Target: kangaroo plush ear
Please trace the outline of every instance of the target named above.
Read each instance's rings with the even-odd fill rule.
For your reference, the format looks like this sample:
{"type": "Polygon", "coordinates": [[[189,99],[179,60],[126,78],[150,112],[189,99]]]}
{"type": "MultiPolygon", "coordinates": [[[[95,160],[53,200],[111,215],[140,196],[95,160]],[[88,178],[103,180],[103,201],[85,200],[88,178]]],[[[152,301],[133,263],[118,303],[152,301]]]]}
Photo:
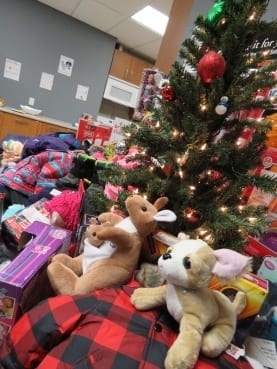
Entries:
{"type": "Polygon", "coordinates": [[[161,222],[172,222],[176,220],[177,218],[175,214],[175,213],[170,210],[162,210],[153,216],[153,217],[156,221],[161,222]]]}
{"type": "Polygon", "coordinates": [[[159,210],[163,208],[168,202],[168,198],[166,197],[161,197],[157,199],[156,200],[153,205],[155,206],[157,210],[159,210]]]}
{"type": "Polygon", "coordinates": [[[241,254],[235,251],[228,249],[220,249],[214,251],[216,258],[216,263],[213,269],[213,274],[220,278],[225,279],[233,279],[247,272],[251,271],[252,262],[252,258],[241,254]]]}

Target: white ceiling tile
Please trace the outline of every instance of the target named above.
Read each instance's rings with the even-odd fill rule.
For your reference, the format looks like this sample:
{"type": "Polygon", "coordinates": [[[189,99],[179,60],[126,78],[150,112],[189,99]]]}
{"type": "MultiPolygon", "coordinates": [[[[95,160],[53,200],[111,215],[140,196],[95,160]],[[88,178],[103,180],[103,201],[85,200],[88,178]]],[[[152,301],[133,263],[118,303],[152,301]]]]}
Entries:
{"type": "Polygon", "coordinates": [[[122,40],[122,42],[126,42],[126,40],[132,40],[131,43],[130,47],[134,47],[137,45],[141,45],[142,43],[146,43],[154,40],[158,38],[159,36],[158,34],[142,26],[138,23],[128,18],[127,20],[122,22],[115,26],[111,29],[112,34],[116,36],[119,40],[122,40]]]}
{"type": "Polygon", "coordinates": [[[154,60],[155,60],[160,48],[161,43],[161,39],[158,39],[151,42],[136,46],[135,50],[134,51],[139,54],[144,55],[147,57],[151,58],[154,60]]]}
{"type": "Polygon", "coordinates": [[[93,0],[82,0],[75,10],[73,16],[79,20],[91,25],[94,27],[103,31],[108,31],[114,25],[119,23],[123,18],[119,13],[111,9],[106,7],[98,2],[93,0]]]}
{"type": "MultiPolygon", "coordinates": [[[[132,15],[147,5],[151,4],[152,0],[95,0],[107,7],[117,11],[123,15],[127,16],[131,16],[132,15]]],[[[164,1],[168,1],[166,0],[161,0],[164,1]]]]}
{"type": "Polygon", "coordinates": [[[66,14],[71,15],[74,10],[80,2],[82,0],[58,0],[60,1],[54,0],[38,0],[39,2],[54,8],[66,14]]]}

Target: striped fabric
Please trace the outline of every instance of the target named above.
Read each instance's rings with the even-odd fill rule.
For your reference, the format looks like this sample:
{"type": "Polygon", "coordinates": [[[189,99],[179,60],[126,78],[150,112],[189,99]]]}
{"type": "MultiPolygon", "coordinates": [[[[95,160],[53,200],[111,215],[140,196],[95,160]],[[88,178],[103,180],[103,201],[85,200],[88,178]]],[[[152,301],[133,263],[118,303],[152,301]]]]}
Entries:
{"type": "Polygon", "coordinates": [[[42,190],[46,188],[53,188],[58,178],[64,177],[70,170],[72,166],[73,154],[70,153],[52,150],[48,150],[37,154],[29,156],[18,162],[15,166],[4,171],[0,177],[0,183],[25,195],[37,194],[42,190]]]}

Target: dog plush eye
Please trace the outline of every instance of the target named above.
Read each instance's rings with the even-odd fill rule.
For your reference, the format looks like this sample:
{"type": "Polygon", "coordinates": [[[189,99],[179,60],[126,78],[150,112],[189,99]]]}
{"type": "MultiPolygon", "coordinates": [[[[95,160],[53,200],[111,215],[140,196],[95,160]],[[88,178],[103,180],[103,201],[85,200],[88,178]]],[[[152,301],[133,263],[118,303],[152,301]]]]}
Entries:
{"type": "Polygon", "coordinates": [[[191,264],[190,257],[186,256],[186,258],[185,256],[183,260],[183,264],[185,268],[185,269],[189,269],[191,268],[191,264]]]}
{"type": "Polygon", "coordinates": [[[143,206],[142,205],[141,209],[144,213],[145,212],[147,211],[147,207],[143,206]]]}
{"type": "Polygon", "coordinates": [[[171,259],[172,258],[171,251],[172,250],[168,250],[167,252],[162,255],[162,259],[165,260],[171,259]]]}

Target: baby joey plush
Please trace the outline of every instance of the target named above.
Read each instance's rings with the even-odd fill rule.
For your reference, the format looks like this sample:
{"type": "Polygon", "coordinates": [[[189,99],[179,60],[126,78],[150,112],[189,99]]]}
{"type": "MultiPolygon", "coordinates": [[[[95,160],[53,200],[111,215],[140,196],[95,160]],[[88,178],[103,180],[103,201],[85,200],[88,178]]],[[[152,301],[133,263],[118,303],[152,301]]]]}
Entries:
{"type": "Polygon", "coordinates": [[[174,213],[169,210],[160,210],[168,203],[168,198],[164,197],[159,198],[152,204],[142,196],[138,195],[128,196],[125,203],[129,216],[124,218],[109,212],[103,213],[99,216],[100,225],[90,225],[87,230],[84,245],[83,253],[76,257],[71,257],[66,254],[58,254],[53,257],[47,269],[48,278],[54,290],[58,294],[67,294],[71,295],[87,293],[96,290],[126,283],[132,277],[136,267],[137,269],[143,241],[147,235],[151,234],[156,228],[159,221],[166,222],[176,221],[176,217],[174,213]]]}

